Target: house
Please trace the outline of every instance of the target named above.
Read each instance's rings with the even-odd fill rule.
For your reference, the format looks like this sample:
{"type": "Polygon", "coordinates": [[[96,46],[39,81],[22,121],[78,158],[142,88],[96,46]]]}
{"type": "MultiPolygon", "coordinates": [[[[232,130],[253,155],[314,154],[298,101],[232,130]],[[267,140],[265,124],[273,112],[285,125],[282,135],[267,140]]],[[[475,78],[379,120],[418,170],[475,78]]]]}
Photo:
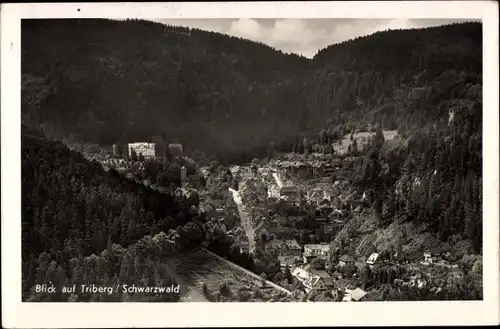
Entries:
{"type": "Polygon", "coordinates": [[[128,146],[128,155],[131,160],[133,152],[136,156],[142,155],[145,159],[155,158],[155,143],[139,142],[135,143],[129,143],[128,146]]]}
{"type": "Polygon", "coordinates": [[[342,301],[343,302],[351,302],[352,300],[351,294],[352,290],[348,289],[345,289],[344,295],[342,301]]]}
{"type": "Polygon", "coordinates": [[[291,268],[293,268],[301,264],[303,262],[302,261],[300,256],[278,256],[278,261],[279,259],[281,269],[285,269],[286,267],[291,268]]]}
{"type": "Polygon", "coordinates": [[[327,275],[323,277],[319,275],[314,274],[300,267],[298,267],[293,270],[291,274],[301,282],[308,293],[313,290],[320,291],[329,290],[327,289],[332,289],[334,285],[334,279],[327,275]]]}
{"type": "Polygon", "coordinates": [[[304,245],[304,255],[309,255],[318,257],[321,256],[325,257],[328,256],[329,252],[329,245],[326,243],[323,243],[319,244],[308,244],[304,245]]]}
{"type": "Polygon", "coordinates": [[[295,256],[300,258],[300,257],[302,253],[302,248],[295,239],[287,239],[282,246],[280,251],[280,255],[287,256],[295,256]]]}
{"type": "Polygon", "coordinates": [[[351,299],[354,301],[359,301],[363,299],[367,294],[367,293],[358,287],[358,288],[355,289],[351,291],[350,296],[351,294],[351,299]]]}
{"type": "Polygon", "coordinates": [[[266,253],[279,252],[284,241],[280,239],[272,239],[274,240],[267,241],[264,248],[266,253]]]}
{"type": "Polygon", "coordinates": [[[442,259],[442,252],[440,248],[435,247],[433,248],[429,248],[424,251],[424,259],[423,263],[425,264],[429,264],[434,263],[442,259]]]}
{"type": "Polygon", "coordinates": [[[372,253],[369,257],[367,261],[365,262],[371,267],[377,262],[379,255],[378,253],[372,253]]]}
{"type": "Polygon", "coordinates": [[[283,186],[280,191],[280,196],[283,197],[291,199],[298,199],[299,197],[299,192],[298,188],[294,185],[286,185],[288,186],[283,186]]]}
{"type": "MultiPolygon", "coordinates": [[[[316,275],[322,278],[328,278],[331,276],[324,270],[319,270],[314,268],[309,265],[311,264],[305,264],[309,266],[307,266],[307,271],[311,274],[316,275]]],[[[305,268],[304,266],[303,268],[305,268]]]]}
{"type": "Polygon", "coordinates": [[[348,265],[350,264],[354,264],[355,261],[353,257],[349,255],[345,254],[344,255],[340,257],[339,261],[339,265],[342,266],[348,265]]]}
{"type": "Polygon", "coordinates": [[[279,256],[296,257],[300,258],[302,251],[301,247],[296,240],[292,239],[284,240],[279,239],[275,239],[267,243],[265,248],[266,252],[277,252],[279,256]]]}
{"type": "MultiPolygon", "coordinates": [[[[326,284],[329,283],[333,283],[333,280],[325,280],[325,279],[318,276],[312,276],[310,282],[310,290],[320,291],[324,291],[329,289],[330,287],[326,284]]],[[[309,286],[306,286],[306,290],[308,287],[309,286]]]]}

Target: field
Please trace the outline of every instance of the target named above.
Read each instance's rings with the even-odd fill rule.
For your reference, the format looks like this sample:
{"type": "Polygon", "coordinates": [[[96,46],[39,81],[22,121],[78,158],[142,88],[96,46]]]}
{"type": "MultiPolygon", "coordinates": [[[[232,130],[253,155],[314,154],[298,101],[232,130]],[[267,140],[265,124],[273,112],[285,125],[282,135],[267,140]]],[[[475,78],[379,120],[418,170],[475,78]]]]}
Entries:
{"type": "MultiPolygon", "coordinates": [[[[347,151],[350,143],[350,139],[351,135],[349,133],[343,137],[341,144],[334,143],[333,147],[338,154],[345,154],[347,151]]],[[[375,134],[371,132],[360,132],[354,134],[354,138],[355,138],[358,144],[358,148],[365,144],[370,136],[375,134]]],[[[397,135],[397,130],[391,130],[389,131],[383,131],[384,137],[386,141],[393,140],[397,135]]]]}
{"type": "Polygon", "coordinates": [[[283,301],[291,299],[283,293],[267,285],[263,287],[261,280],[251,276],[230,266],[222,260],[201,249],[193,249],[168,260],[172,270],[175,272],[177,279],[181,285],[185,285],[182,301],[205,302],[217,298],[221,284],[225,283],[229,287],[230,293],[222,299],[224,301],[254,301],[258,302],[273,301],[283,301]],[[212,297],[207,296],[203,291],[203,283],[207,286],[209,292],[212,297]]]}

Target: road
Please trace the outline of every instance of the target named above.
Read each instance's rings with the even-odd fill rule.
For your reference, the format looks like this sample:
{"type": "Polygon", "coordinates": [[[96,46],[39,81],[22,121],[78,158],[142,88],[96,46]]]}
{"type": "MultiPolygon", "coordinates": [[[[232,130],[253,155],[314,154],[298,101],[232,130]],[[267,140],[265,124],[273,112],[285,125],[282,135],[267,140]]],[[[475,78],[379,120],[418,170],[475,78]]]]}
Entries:
{"type": "Polygon", "coordinates": [[[283,184],[277,172],[273,172],[272,175],[275,180],[275,181],[279,188],[282,188],[283,184]]]}
{"type": "Polygon", "coordinates": [[[250,215],[245,211],[243,203],[239,192],[231,188],[228,189],[232,194],[234,202],[236,203],[241,223],[241,226],[244,230],[248,238],[249,247],[249,251],[252,252],[255,250],[255,233],[251,223],[250,215]]]}

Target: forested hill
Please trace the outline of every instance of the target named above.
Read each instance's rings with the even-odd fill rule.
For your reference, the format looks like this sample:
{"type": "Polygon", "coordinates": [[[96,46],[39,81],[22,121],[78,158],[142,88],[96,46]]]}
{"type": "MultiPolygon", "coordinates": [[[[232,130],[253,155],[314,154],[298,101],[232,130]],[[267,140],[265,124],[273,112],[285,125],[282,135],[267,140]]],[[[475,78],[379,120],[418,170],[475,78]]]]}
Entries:
{"type": "MultiPolygon", "coordinates": [[[[196,243],[201,236],[201,224],[196,224],[197,216],[192,214],[189,200],[178,200],[167,194],[161,194],[113,173],[104,172],[100,164],[85,160],[79,152],[70,151],[63,143],[47,139],[42,133],[22,127],[22,226],[23,300],[42,301],[62,301],[75,296],[38,293],[34,290],[35,284],[46,284],[51,281],[55,286],[89,283],[108,285],[112,283],[135,283],[144,278],[156,283],[169,284],[172,280],[168,275],[168,268],[161,262],[171,250],[179,250],[196,243]],[[134,263],[140,262],[145,266],[134,267],[134,263]]],[[[80,294],[80,300],[95,300],[97,294],[80,294]]],[[[112,300],[120,300],[121,295],[107,296],[112,300]]]]}
{"type": "Polygon", "coordinates": [[[211,151],[232,151],[264,143],[273,130],[268,118],[277,114],[259,107],[269,83],[289,79],[309,66],[309,60],[295,55],[286,55],[265,45],[220,34],[178,27],[173,27],[147,21],[69,20],[24,20],[22,24],[22,67],[24,91],[27,95],[23,109],[23,119],[28,123],[50,123],[45,131],[55,136],[71,133],[86,141],[104,144],[137,140],[151,140],[153,136],[163,134],[170,140],[178,140],[191,150],[197,147],[211,151]],[[262,138],[255,136],[254,131],[261,131],[262,138]]]}
{"type": "Polygon", "coordinates": [[[288,87],[296,90],[292,97],[284,98],[281,104],[294,112],[303,112],[302,129],[316,130],[320,126],[335,139],[340,134],[349,133],[347,123],[363,130],[368,124],[377,123],[388,129],[398,129],[401,134],[416,129],[420,130],[428,124],[444,124],[448,118],[449,110],[461,111],[460,99],[481,99],[482,80],[482,27],[480,23],[463,23],[430,28],[387,31],[333,45],[319,51],[312,61],[310,69],[302,77],[302,81],[294,81],[294,85],[288,87]]]}
{"type": "Polygon", "coordinates": [[[431,77],[438,75],[443,71],[453,69],[472,71],[477,73],[481,72],[482,42],[482,27],[480,23],[461,23],[436,27],[378,32],[366,37],[360,37],[321,49],[314,57],[312,66],[319,69],[328,68],[334,70],[359,71],[394,71],[405,72],[426,69],[431,77]]]}
{"type": "Polygon", "coordinates": [[[220,34],[164,25],[143,21],[73,20],[24,20],[22,30],[23,118],[26,123],[46,123],[45,132],[60,137],[72,133],[77,139],[103,144],[136,140],[150,140],[159,135],[170,141],[180,141],[189,152],[198,149],[225,159],[233,155],[262,156],[269,145],[290,149],[302,140],[302,135],[319,136],[321,131],[326,141],[351,131],[353,127],[364,129],[369,124],[380,123],[383,128],[398,129],[403,133],[430,124],[445,125],[450,108],[459,111],[481,97],[482,37],[480,23],[467,23],[424,29],[381,32],[322,49],[312,60],[294,55],[288,55],[261,44],[220,34]]]}

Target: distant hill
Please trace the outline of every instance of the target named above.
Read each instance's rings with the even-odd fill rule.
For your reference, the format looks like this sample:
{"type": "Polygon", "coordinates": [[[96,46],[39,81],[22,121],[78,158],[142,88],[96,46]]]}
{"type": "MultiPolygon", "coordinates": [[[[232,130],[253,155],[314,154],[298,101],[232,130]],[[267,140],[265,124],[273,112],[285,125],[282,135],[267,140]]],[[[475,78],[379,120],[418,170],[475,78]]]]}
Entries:
{"type": "Polygon", "coordinates": [[[319,140],[319,133],[323,130],[322,138],[327,141],[349,133],[354,127],[363,129],[369,124],[379,123],[385,128],[407,130],[445,121],[454,100],[480,98],[482,58],[481,23],[465,23],[425,29],[380,32],[323,49],[311,60],[294,55],[287,55],[262,44],[221,34],[164,25],[146,21],[127,21],[63,19],[59,20],[24,20],[22,29],[23,121],[29,124],[45,124],[45,131],[52,136],[62,137],[71,134],[78,140],[103,144],[136,140],[150,140],[161,134],[165,140],[182,142],[189,153],[197,149],[226,159],[246,155],[245,161],[264,155],[269,146],[290,150],[307,135],[319,140]]]}
{"type": "Polygon", "coordinates": [[[229,152],[262,144],[274,128],[269,118],[277,113],[263,111],[260,105],[269,84],[278,81],[285,81],[309,66],[309,60],[295,55],[286,55],[265,45],[220,34],[163,25],[147,21],[128,21],[63,19],[59,20],[24,20],[22,28],[23,57],[22,62],[23,83],[30,90],[47,90],[39,111],[29,106],[23,106],[23,118],[25,122],[48,123],[46,132],[58,136],[70,134],[85,141],[107,144],[137,140],[151,140],[154,135],[164,134],[170,141],[178,140],[190,149],[199,148],[215,152],[220,150],[229,152]]]}

